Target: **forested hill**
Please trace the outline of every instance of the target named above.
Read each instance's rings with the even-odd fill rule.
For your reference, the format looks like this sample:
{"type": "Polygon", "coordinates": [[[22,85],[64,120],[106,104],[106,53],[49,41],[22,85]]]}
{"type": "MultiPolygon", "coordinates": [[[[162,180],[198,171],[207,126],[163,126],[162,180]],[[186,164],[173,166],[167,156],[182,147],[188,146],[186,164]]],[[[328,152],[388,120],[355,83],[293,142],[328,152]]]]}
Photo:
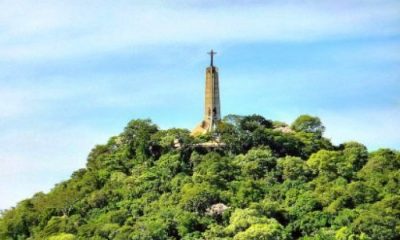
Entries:
{"type": "Polygon", "coordinates": [[[3,212],[0,221],[0,239],[40,239],[59,240],[86,239],[145,240],[182,239],[287,240],[294,239],[383,240],[400,239],[400,152],[383,148],[369,153],[365,146],[356,142],[349,142],[336,146],[323,136],[324,128],[318,118],[305,115],[301,116],[289,126],[284,123],[270,121],[259,115],[246,116],[228,115],[219,125],[215,133],[193,138],[187,129],[160,130],[149,120],[132,120],[120,135],[110,138],[107,144],[96,146],[88,156],[86,168],[74,172],[69,180],[57,184],[48,194],[38,193],[31,198],[20,202],[15,208],[3,212]],[[217,134],[226,146],[213,148],[205,147],[200,144],[212,140],[217,134]]]}

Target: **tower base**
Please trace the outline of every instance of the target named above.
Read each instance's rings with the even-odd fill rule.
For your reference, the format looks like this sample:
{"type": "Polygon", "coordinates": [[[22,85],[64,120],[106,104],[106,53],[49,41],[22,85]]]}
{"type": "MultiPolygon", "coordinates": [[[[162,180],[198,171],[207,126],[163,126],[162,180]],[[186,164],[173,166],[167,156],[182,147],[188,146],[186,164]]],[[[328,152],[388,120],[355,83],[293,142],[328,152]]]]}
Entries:
{"type": "Polygon", "coordinates": [[[192,136],[197,136],[202,135],[208,132],[209,132],[209,127],[210,129],[209,123],[205,121],[202,121],[199,125],[194,128],[191,133],[192,136]]]}

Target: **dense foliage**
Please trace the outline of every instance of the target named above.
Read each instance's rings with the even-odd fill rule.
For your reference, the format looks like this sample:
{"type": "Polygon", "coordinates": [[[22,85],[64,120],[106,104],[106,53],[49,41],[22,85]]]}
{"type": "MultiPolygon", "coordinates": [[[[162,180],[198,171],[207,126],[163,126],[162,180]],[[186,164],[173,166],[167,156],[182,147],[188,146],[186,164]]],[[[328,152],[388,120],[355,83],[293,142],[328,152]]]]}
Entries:
{"type": "Polygon", "coordinates": [[[16,207],[2,212],[0,220],[0,239],[38,239],[61,240],[88,239],[142,240],[185,239],[225,239],[242,240],[249,239],[284,240],[296,239],[381,240],[400,239],[400,152],[387,149],[370,152],[360,143],[350,142],[335,146],[323,136],[324,127],[318,118],[305,115],[299,117],[290,127],[280,122],[273,122],[257,115],[244,116],[228,115],[220,124],[215,133],[193,138],[186,129],[161,130],[149,120],[132,120],[121,135],[111,138],[106,145],[97,145],[89,154],[86,168],[74,172],[69,180],[59,183],[48,194],[38,193],[31,198],[20,202],[16,207]],[[218,136],[227,146],[213,148],[205,147],[200,144],[214,138],[218,136]]]}

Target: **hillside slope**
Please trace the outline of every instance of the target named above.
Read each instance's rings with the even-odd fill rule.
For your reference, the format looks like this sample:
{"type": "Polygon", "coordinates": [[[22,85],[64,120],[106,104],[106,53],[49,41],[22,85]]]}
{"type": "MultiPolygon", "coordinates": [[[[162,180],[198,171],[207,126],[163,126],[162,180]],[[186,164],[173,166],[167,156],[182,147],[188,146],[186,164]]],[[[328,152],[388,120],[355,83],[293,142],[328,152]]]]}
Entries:
{"type": "Polygon", "coordinates": [[[400,152],[387,149],[370,152],[361,143],[351,142],[335,146],[323,136],[324,127],[318,118],[305,115],[301,116],[289,127],[283,123],[270,121],[259,115],[245,116],[228,115],[215,132],[226,145],[222,148],[205,148],[198,144],[213,139],[212,134],[193,138],[188,130],[178,129],[161,130],[149,120],[132,120],[120,135],[110,138],[107,144],[96,146],[89,155],[86,168],[74,172],[69,180],[57,184],[48,194],[38,193],[31,198],[20,202],[17,207],[3,212],[0,219],[0,239],[48,239],[52,240],[91,239],[114,239],[118,240],[137,239],[232,239],[236,240],[255,239],[355,239],[374,239],[381,240],[400,239],[400,152]],[[179,148],[173,145],[175,139],[180,139],[179,148]]]}

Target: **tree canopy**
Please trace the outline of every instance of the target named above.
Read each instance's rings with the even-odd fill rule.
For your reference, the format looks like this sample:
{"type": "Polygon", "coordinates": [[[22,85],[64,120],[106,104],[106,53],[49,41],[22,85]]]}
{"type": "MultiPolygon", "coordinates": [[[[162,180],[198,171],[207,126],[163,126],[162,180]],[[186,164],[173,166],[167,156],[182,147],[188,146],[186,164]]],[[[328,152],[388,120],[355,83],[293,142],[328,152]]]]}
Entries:
{"type": "Polygon", "coordinates": [[[242,116],[228,115],[219,124],[214,133],[193,138],[187,129],[172,129],[162,130],[149,120],[138,119],[131,121],[120,135],[111,137],[106,144],[95,146],[88,156],[86,168],[75,171],[69,179],[56,185],[49,193],[39,193],[18,203],[16,207],[1,212],[0,223],[0,239],[10,240],[35,239],[60,240],[95,239],[137,240],[210,239],[223,240],[272,239],[290,240],[294,239],[311,240],[324,239],[383,240],[400,239],[400,154],[397,150],[381,149],[370,153],[362,143],[348,142],[336,146],[323,136],[325,129],[319,118],[307,115],[300,116],[291,125],[267,119],[259,115],[242,116]],[[216,133],[226,145],[219,148],[207,148],[198,144],[212,138],[216,133]]]}

